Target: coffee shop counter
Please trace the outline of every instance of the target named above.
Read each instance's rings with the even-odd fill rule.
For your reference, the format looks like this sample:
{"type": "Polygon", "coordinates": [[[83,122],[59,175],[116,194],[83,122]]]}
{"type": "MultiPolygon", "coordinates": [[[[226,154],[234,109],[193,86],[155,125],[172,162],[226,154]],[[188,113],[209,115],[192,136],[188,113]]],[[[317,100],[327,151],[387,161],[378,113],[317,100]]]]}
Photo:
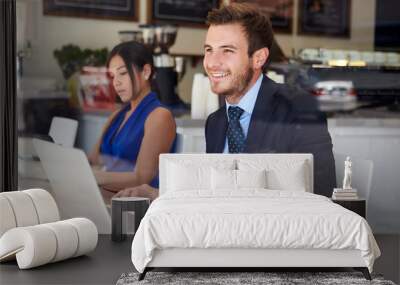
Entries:
{"type": "MultiPolygon", "coordinates": [[[[389,137],[394,138],[400,136],[400,112],[389,112],[375,109],[373,110],[362,110],[354,112],[350,114],[336,114],[328,119],[328,127],[337,152],[347,152],[347,150],[355,148],[359,152],[361,151],[360,147],[367,144],[368,139],[354,144],[354,136],[372,139],[385,140],[389,137]],[[345,140],[342,150],[342,140],[345,140]]],[[[176,119],[178,139],[178,152],[205,152],[205,146],[204,131],[205,119],[191,119],[190,116],[183,116],[176,119]]],[[[106,123],[111,111],[91,111],[82,113],[79,118],[79,125],[76,146],[84,150],[86,153],[90,152],[100,136],[103,128],[106,123]]]]}

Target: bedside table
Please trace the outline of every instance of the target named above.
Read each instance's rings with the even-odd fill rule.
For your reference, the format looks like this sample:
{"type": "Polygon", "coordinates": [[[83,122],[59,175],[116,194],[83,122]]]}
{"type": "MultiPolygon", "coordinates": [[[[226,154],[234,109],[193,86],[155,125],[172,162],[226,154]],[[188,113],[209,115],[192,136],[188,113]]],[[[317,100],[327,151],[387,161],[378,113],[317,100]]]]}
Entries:
{"type": "Polygon", "coordinates": [[[150,199],[146,198],[138,197],[120,197],[116,198],[112,198],[111,202],[112,222],[112,233],[111,235],[112,241],[120,242],[126,239],[126,235],[122,231],[122,223],[123,217],[122,219],[123,212],[128,211],[133,211],[135,214],[135,231],[138,229],[139,225],[147,210],[150,204],[150,199]]]}
{"type": "Polygon", "coordinates": [[[330,199],[335,203],[338,204],[345,208],[354,212],[361,216],[361,217],[366,218],[366,199],[345,200],[334,199],[330,199]]]}

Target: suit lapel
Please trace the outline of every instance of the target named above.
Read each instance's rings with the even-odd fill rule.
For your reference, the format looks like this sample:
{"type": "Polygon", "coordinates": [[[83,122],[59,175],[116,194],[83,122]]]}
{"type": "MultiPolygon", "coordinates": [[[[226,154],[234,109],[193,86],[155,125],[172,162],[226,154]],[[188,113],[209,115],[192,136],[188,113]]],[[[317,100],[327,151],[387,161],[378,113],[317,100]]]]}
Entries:
{"type": "Polygon", "coordinates": [[[225,144],[226,134],[228,124],[225,105],[224,105],[217,111],[216,118],[216,133],[214,134],[209,134],[215,137],[214,138],[215,144],[214,143],[215,148],[212,152],[218,153],[222,153],[224,149],[225,144]]]}
{"type": "Polygon", "coordinates": [[[274,93],[276,92],[277,88],[277,84],[265,76],[264,76],[256,101],[254,109],[252,113],[245,145],[244,153],[253,153],[258,152],[262,149],[263,138],[266,132],[274,109],[273,102],[274,93]]]}

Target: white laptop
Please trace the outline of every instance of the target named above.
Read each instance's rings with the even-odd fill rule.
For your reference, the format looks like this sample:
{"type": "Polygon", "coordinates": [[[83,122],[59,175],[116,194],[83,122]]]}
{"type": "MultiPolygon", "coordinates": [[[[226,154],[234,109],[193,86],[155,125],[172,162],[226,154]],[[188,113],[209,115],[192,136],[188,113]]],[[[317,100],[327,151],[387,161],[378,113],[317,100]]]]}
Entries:
{"type": "Polygon", "coordinates": [[[62,219],[67,219],[75,217],[85,217],[91,220],[96,224],[99,234],[111,234],[111,217],[96,181],[85,153],[81,149],[68,148],[49,142],[38,139],[33,139],[34,146],[43,166],[45,172],[50,182],[52,189],[52,193],[58,205],[62,219]]]}

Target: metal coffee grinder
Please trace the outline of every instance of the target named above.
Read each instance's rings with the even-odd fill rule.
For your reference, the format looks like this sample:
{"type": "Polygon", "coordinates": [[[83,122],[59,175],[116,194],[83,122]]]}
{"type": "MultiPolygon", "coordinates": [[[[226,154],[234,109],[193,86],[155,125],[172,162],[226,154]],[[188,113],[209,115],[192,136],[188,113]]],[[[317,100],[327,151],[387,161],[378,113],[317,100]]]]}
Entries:
{"type": "Polygon", "coordinates": [[[185,112],[190,110],[190,105],[181,100],[177,93],[177,87],[178,83],[182,78],[185,72],[185,63],[183,57],[174,57],[170,55],[169,48],[175,43],[177,32],[177,27],[170,25],[139,25],[139,31],[121,31],[120,34],[121,40],[129,40],[129,35],[131,40],[135,40],[143,43],[153,52],[154,64],[156,70],[153,84],[161,102],[168,107],[175,113],[185,112]]]}
{"type": "Polygon", "coordinates": [[[172,57],[169,53],[169,48],[175,43],[177,32],[177,27],[169,25],[159,25],[155,27],[155,43],[156,47],[154,51],[154,63],[156,70],[155,80],[158,87],[158,94],[162,103],[174,109],[191,109],[180,98],[177,93],[177,86],[184,73],[184,61],[183,57],[172,57]]]}

